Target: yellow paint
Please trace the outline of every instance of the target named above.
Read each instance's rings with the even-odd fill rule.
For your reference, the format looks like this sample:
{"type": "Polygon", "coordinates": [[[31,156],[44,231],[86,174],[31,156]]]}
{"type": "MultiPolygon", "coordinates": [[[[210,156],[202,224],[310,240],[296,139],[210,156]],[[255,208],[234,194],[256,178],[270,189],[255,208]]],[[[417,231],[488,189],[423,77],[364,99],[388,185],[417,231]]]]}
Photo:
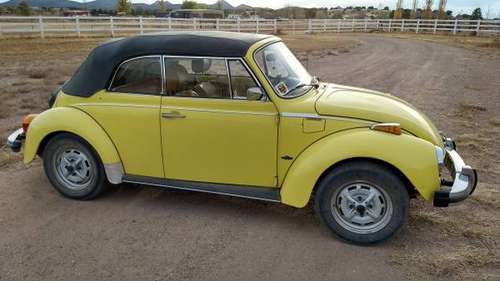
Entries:
{"type": "Polygon", "coordinates": [[[103,128],[109,136],[120,153],[125,173],[133,175],[139,175],[153,177],[164,177],[161,148],[160,123],[159,117],[161,96],[108,92],[103,90],[87,98],[83,98],[66,95],[60,101],[64,100],[67,105],[78,108],[92,116],[96,123],[103,128]]]}
{"type": "Polygon", "coordinates": [[[397,135],[374,131],[364,128],[359,128],[340,132],[321,139],[309,147],[297,158],[288,172],[280,192],[283,203],[297,207],[304,207],[309,200],[311,192],[319,177],[323,172],[334,164],[343,160],[360,157],[381,160],[396,167],[407,177],[424,199],[429,200],[433,198],[433,192],[439,189],[440,183],[434,145],[420,138],[405,134],[397,135]]]}
{"type": "Polygon", "coordinates": [[[93,146],[105,164],[122,162],[126,174],[154,177],[207,182],[281,188],[282,203],[297,207],[305,206],[320,175],[327,169],[340,161],[353,158],[370,158],[387,162],[401,171],[426,200],[432,199],[433,192],[439,188],[439,177],[434,145],[443,146],[436,129],[423,114],[399,99],[374,92],[364,95],[367,90],[347,87],[339,94],[325,95],[323,90],[313,89],[304,95],[293,99],[283,99],[278,97],[253,60],[253,53],[265,44],[280,41],[278,37],[271,37],[253,45],[244,58],[267,93],[269,101],[257,101],[171,97],[107,92],[103,90],[90,97],[84,98],[60,94],[56,101],[55,108],[45,111],[32,121],[25,144],[25,163],[32,160],[42,139],[52,132],[65,131],[79,135],[93,146]],[[399,136],[369,130],[370,125],[382,121],[401,122],[403,128],[416,135],[403,134],[399,136]],[[178,114],[185,118],[162,118],[162,114],[178,114]],[[376,104],[380,109],[370,110],[376,104]]]}
{"type": "Polygon", "coordinates": [[[28,164],[34,159],[40,144],[43,139],[51,133],[62,132],[68,132],[79,136],[86,140],[96,151],[104,164],[120,163],[120,159],[119,155],[113,143],[103,129],[87,114],[79,109],[68,107],[59,107],[46,110],[33,119],[29,127],[24,145],[24,163],[28,164]]]}
{"type": "Polygon", "coordinates": [[[276,187],[277,115],[277,111],[272,102],[268,101],[257,101],[193,98],[169,97],[162,97],[162,113],[169,113],[173,112],[185,116],[185,118],[162,119],[162,137],[165,172],[166,178],[219,183],[235,184],[272,187],[276,187]]]}

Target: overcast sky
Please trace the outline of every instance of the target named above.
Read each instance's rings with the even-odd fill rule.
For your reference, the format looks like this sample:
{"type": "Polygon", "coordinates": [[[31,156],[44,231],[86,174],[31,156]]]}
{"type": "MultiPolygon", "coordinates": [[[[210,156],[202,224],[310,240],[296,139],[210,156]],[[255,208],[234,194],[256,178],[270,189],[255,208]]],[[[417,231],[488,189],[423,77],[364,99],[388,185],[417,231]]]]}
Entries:
{"type": "MultiPolygon", "coordinates": [[[[340,6],[344,7],[349,6],[372,6],[377,7],[382,6],[389,6],[393,9],[397,0],[314,0],[228,0],[226,1],[235,6],[242,4],[246,4],[261,7],[280,8],[288,5],[306,7],[331,7],[340,6]]],[[[489,10],[490,17],[500,17],[500,0],[448,0],[447,10],[453,10],[455,14],[460,13],[470,13],[475,7],[481,7],[483,11],[483,16],[486,16],[489,10]]],[[[152,3],[157,0],[131,0],[135,3],[152,3]]],[[[197,0],[197,2],[210,4],[216,2],[216,0],[197,0]]],[[[410,7],[413,0],[403,0],[405,7],[410,7]]],[[[182,0],[168,0],[173,3],[182,3],[182,0]]],[[[423,4],[424,0],[417,0],[421,7],[423,4]]],[[[435,4],[436,8],[439,0],[434,0],[435,4]]],[[[0,3],[8,1],[9,0],[0,0],[0,3]]],[[[81,2],[84,0],[75,0],[81,2]]],[[[93,0],[85,0],[88,2],[93,0]]]]}
{"type": "MultiPolygon", "coordinates": [[[[372,6],[376,7],[381,6],[389,6],[392,8],[395,6],[396,0],[317,0],[226,0],[234,6],[241,4],[248,4],[254,6],[277,8],[280,8],[289,5],[307,7],[311,7],[360,6],[372,6]]],[[[456,13],[461,11],[466,12],[470,12],[477,7],[481,7],[485,15],[489,7],[489,9],[492,17],[496,17],[500,12],[500,0],[447,0],[447,8],[452,10],[456,13]]],[[[409,7],[412,5],[413,0],[403,0],[404,6],[409,7]]],[[[196,2],[211,3],[217,2],[216,0],[199,0],[196,2]]],[[[145,1],[154,2],[157,0],[132,0],[132,2],[143,2],[145,1]]],[[[169,0],[173,3],[182,3],[182,0],[169,0]]],[[[424,0],[417,0],[420,5],[423,5],[424,0]]],[[[439,0],[434,0],[436,8],[437,7],[439,0]]]]}

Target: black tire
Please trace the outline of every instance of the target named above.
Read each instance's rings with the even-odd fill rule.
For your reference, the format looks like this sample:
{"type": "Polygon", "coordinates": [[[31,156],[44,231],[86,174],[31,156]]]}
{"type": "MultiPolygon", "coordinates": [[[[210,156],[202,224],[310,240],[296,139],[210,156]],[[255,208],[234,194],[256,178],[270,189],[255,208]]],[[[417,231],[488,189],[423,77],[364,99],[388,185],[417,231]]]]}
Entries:
{"type": "Polygon", "coordinates": [[[327,225],[334,234],[347,241],[358,244],[371,244],[384,241],[393,236],[406,222],[408,218],[409,200],[409,194],[402,180],[389,169],[383,165],[377,163],[365,161],[357,161],[344,164],[335,168],[324,177],[319,184],[315,194],[315,210],[321,221],[327,225]],[[356,195],[350,196],[356,192],[364,194],[374,194],[371,200],[367,203],[368,195],[364,198],[356,195]],[[362,220],[374,220],[372,225],[359,223],[362,220]],[[378,205],[375,212],[371,209],[374,205],[378,205]],[[379,215],[376,222],[373,215],[379,215]],[[388,211],[391,207],[393,211],[388,211]]]}
{"type": "Polygon", "coordinates": [[[44,170],[49,180],[56,190],[66,197],[79,200],[90,200],[95,198],[105,190],[107,185],[105,172],[101,161],[97,154],[94,150],[86,141],[75,135],[65,133],[61,133],[51,138],[45,147],[42,155],[44,170]],[[64,167],[64,163],[70,163],[64,167]]]}

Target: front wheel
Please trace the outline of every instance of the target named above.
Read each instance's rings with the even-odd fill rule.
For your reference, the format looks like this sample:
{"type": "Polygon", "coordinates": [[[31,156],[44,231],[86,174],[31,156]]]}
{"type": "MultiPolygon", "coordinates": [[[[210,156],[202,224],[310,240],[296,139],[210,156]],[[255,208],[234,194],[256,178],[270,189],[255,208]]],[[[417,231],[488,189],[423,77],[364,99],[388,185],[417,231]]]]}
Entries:
{"type": "Polygon", "coordinates": [[[74,135],[65,133],[56,136],[49,140],[43,152],[43,161],[44,169],[49,180],[58,192],[69,198],[83,200],[89,200],[95,198],[104,190],[106,185],[105,178],[105,174],[102,163],[93,148],[84,140],[74,135]]]}
{"type": "Polygon", "coordinates": [[[370,244],[386,240],[397,232],[407,220],[409,204],[409,196],[404,184],[399,177],[386,167],[377,163],[365,162],[352,162],[339,166],[323,178],[318,187],[315,197],[315,209],[320,218],[335,234],[348,241],[360,244],[370,244]]]}

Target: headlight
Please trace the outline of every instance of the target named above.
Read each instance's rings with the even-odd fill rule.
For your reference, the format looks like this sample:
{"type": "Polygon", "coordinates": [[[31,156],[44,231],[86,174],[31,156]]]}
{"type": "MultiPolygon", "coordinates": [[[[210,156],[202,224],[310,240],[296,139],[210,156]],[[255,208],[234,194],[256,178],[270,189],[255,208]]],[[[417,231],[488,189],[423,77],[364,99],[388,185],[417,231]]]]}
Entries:
{"type": "Polygon", "coordinates": [[[435,152],[438,164],[441,166],[444,165],[445,156],[445,152],[443,148],[436,146],[435,147],[435,152]]]}

